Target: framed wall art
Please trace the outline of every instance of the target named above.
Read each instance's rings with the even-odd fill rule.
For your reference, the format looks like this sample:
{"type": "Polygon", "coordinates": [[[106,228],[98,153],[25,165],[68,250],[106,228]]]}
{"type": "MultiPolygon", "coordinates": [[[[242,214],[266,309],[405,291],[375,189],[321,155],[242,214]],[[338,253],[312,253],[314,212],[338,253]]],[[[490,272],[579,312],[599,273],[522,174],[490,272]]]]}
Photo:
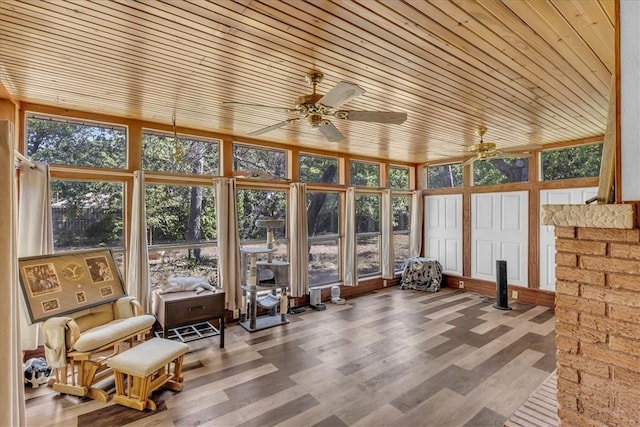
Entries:
{"type": "Polygon", "coordinates": [[[60,316],[87,308],[116,300],[126,294],[123,281],[110,249],[69,252],[48,255],[19,258],[18,262],[20,283],[32,323],[40,322],[51,317],[60,316]]]}

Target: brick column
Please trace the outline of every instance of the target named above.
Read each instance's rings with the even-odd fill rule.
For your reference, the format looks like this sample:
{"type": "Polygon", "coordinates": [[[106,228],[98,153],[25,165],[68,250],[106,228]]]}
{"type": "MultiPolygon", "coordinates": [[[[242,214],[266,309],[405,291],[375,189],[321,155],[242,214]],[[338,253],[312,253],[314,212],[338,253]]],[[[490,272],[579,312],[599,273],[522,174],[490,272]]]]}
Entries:
{"type": "MultiPolygon", "coordinates": [[[[555,218],[549,222],[556,226],[556,316],[559,416],[562,426],[640,426],[640,230],[633,228],[599,228],[585,226],[575,227],[575,220],[564,215],[561,219],[555,218]]],[[[633,212],[625,208],[625,212],[633,217],[633,212]]],[[[579,216],[584,223],[584,215],[579,216]]],[[[581,206],[582,211],[589,207],[581,206]]]]}

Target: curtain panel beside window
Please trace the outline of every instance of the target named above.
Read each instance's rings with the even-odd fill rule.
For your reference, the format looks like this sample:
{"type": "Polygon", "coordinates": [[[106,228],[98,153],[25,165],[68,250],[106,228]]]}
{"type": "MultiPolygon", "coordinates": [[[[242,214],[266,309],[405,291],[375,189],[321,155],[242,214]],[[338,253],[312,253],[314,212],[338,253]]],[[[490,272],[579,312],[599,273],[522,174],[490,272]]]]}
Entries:
{"type": "Polygon", "coordinates": [[[344,264],[344,277],[343,284],[346,286],[357,286],[358,282],[357,267],[357,253],[356,234],[355,191],[355,187],[349,187],[346,192],[345,221],[344,252],[343,256],[344,264]]]}
{"type": "Polygon", "coordinates": [[[309,263],[308,227],[307,210],[307,197],[306,184],[302,183],[293,183],[290,185],[289,200],[289,231],[290,245],[289,249],[290,259],[290,288],[291,296],[295,298],[304,296],[308,293],[309,263]]]}
{"type": "Polygon", "coordinates": [[[138,299],[146,313],[150,313],[150,299],[149,272],[148,252],[145,198],[145,176],[144,171],[139,170],[134,172],[133,195],[133,200],[131,220],[131,231],[129,243],[129,255],[127,269],[127,289],[128,295],[138,299]]]}
{"type": "MultiPolygon", "coordinates": [[[[17,248],[19,257],[33,256],[50,254],[54,252],[50,187],[50,179],[49,166],[42,162],[33,162],[33,167],[23,163],[20,172],[20,186],[18,208],[18,233],[17,248]]],[[[21,350],[36,350],[40,342],[39,322],[30,326],[30,319],[25,301],[21,298],[21,314],[20,318],[21,324],[21,350]]]]}
{"type": "Polygon", "coordinates": [[[231,178],[215,178],[213,181],[215,186],[216,196],[217,232],[217,240],[219,256],[218,265],[218,276],[219,282],[225,292],[227,308],[231,310],[242,307],[240,252],[239,236],[237,225],[236,186],[236,180],[231,178]]]}

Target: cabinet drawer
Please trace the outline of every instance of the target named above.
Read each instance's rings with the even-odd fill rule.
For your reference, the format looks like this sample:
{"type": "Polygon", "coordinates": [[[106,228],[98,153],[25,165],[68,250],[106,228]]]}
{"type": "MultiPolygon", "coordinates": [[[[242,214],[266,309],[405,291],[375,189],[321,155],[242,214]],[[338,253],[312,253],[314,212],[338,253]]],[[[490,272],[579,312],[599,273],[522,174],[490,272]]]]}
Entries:
{"type": "Polygon", "coordinates": [[[225,314],[220,312],[220,307],[224,307],[224,295],[208,295],[205,296],[168,302],[166,302],[164,323],[167,327],[177,326],[183,324],[187,324],[205,320],[209,320],[220,317],[225,314]]]}

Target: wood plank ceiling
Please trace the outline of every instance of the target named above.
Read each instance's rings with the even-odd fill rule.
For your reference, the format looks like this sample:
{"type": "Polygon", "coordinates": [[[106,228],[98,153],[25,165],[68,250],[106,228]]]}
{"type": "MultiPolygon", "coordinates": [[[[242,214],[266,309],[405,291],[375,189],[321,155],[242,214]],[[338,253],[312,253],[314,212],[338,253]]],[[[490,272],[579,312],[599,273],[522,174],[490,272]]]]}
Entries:
{"type": "Polygon", "coordinates": [[[386,125],[332,119],[346,138],[341,142],[327,142],[317,130],[300,121],[262,135],[263,139],[313,149],[333,150],[404,162],[420,163],[459,156],[464,147],[479,141],[475,131],[480,125],[488,127],[484,140],[496,142],[500,148],[594,138],[604,134],[614,57],[614,0],[348,0],[284,1],[126,0],[102,1],[73,0],[1,0],[0,5],[0,80],[14,98],[23,101],[171,124],[174,113],[178,125],[244,137],[250,132],[294,116],[270,109],[222,106],[226,100],[292,108],[298,95],[311,93],[304,75],[313,68],[326,76],[317,89],[324,94],[341,80],[358,83],[367,93],[343,105],[345,109],[408,112],[406,123],[386,125]]]}

